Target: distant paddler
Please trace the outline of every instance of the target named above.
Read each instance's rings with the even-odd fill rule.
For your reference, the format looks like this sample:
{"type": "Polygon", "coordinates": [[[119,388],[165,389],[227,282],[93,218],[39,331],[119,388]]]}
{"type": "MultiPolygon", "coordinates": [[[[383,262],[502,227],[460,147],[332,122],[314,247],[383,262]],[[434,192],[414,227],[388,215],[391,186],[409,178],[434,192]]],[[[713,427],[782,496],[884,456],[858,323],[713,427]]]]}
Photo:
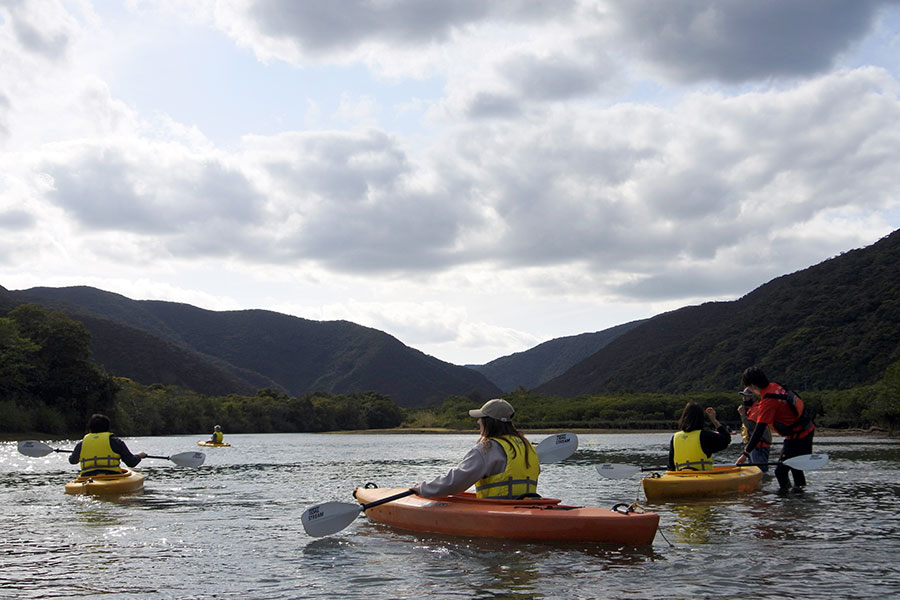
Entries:
{"type": "Polygon", "coordinates": [[[212,443],[220,444],[224,443],[224,435],[221,426],[217,424],[214,426],[214,430],[209,441],[214,442],[212,443]]]}

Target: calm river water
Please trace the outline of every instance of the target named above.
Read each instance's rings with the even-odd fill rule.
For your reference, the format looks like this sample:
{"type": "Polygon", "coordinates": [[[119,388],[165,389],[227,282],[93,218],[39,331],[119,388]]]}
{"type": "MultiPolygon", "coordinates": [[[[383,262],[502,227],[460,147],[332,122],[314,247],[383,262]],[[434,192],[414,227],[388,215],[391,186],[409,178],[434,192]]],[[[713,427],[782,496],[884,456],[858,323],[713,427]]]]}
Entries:
{"type": "MultiPolygon", "coordinates": [[[[207,463],[198,469],[179,468],[167,461],[146,459],[139,468],[147,477],[144,493],[113,500],[67,496],[62,488],[75,472],[61,453],[34,460],[17,453],[15,442],[0,442],[0,598],[24,599],[107,597],[113,599],[295,599],[492,598],[496,599],[853,598],[900,598],[900,440],[852,436],[817,437],[816,451],[829,453],[831,460],[823,469],[808,474],[809,489],[801,494],[778,496],[773,479],[766,479],[760,492],[729,499],[655,504],[644,503],[638,476],[624,480],[602,480],[593,465],[612,461],[653,467],[664,460],[668,434],[584,434],[577,454],[563,462],[543,466],[540,491],[565,503],[606,507],[637,500],[661,515],[660,532],[651,548],[521,543],[406,534],[359,519],[338,534],[322,538],[307,537],[298,518],[308,505],[335,500],[353,502],[352,488],[372,481],[382,487],[404,487],[442,473],[455,464],[477,439],[472,435],[338,435],[318,434],[226,435],[231,448],[204,448],[207,463]]],[[[163,456],[196,449],[197,437],[127,438],[130,449],[163,456]]],[[[717,458],[733,461],[740,449],[736,442],[717,458]]],[[[51,442],[54,447],[71,448],[74,442],[51,442]]]]}

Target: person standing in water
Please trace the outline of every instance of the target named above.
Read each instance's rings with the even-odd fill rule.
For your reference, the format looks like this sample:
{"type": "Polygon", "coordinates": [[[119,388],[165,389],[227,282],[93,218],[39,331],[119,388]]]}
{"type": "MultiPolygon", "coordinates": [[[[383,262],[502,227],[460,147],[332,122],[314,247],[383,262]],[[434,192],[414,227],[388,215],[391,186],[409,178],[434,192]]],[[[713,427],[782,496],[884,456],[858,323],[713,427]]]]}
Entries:
{"type": "MultiPolygon", "coordinates": [[[[750,453],[758,446],[766,427],[771,426],[778,433],[785,436],[779,460],[783,461],[796,456],[811,454],[815,426],[801,398],[775,382],[771,382],[760,368],[754,366],[746,369],[742,375],[741,383],[760,398],[758,410],[756,414],[758,426],[750,438],[736,464],[741,465],[750,458],[750,453]]],[[[788,491],[790,487],[790,478],[792,476],[795,488],[801,488],[807,484],[803,470],[793,469],[779,463],[774,472],[781,491],[788,491]]]]}
{"type": "MultiPolygon", "coordinates": [[[[760,403],[755,401],[755,396],[748,386],[741,393],[742,401],[737,410],[742,422],[741,433],[742,439],[745,444],[749,441],[758,426],[757,415],[760,403]]],[[[772,435],[769,426],[763,426],[765,430],[757,445],[750,453],[749,461],[759,467],[764,473],[768,472],[768,466],[772,435]]]]}

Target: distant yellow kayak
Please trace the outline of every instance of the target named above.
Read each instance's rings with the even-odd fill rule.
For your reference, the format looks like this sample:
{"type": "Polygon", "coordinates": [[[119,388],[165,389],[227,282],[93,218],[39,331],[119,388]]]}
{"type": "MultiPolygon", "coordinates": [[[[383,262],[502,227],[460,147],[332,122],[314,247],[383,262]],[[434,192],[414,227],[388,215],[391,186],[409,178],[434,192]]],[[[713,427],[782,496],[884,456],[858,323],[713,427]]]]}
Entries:
{"type": "Polygon", "coordinates": [[[230,447],[232,444],[221,442],[213,442],[208,440],[206,441],[198,441],[197,444],[198,446],[211,447],[230,447]]]}
{"type": "Polygon", "coordinates": [[[762,472],[758,467],[722,466],[710,471],[668,471],[661,475],[655,474],[642,480],[642,485],[648,500],[664,500],[680,498],[705,497],[754,491],[759,487],[762,479],[762,472]]]}
{"type": "Polygon", "coordinates": [[[102,474],[84,477],[79,477],[65,485],[65,494],[84,494],[103,495],[133,493],[143,489],[145,476],[141,473],[123,468],[121,473],[115,474],[102,474]]]}

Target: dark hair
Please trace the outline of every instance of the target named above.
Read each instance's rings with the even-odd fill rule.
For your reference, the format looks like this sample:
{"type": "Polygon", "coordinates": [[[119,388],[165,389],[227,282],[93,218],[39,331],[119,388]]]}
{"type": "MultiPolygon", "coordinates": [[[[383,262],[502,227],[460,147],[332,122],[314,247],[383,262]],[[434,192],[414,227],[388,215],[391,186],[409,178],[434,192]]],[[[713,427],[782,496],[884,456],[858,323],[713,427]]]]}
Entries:
{"type": "MultiPolygon", "coordinates": [[[[493,418],[486,416],[479,418],[483,425],[483,433],[479,442],[487,444],[490,438],[499,438],[499,436],[512,435],[519,437],[525,445],[526,449],[531,447],[530,443],[521,432],[520,433],[511,422],[503,422],[493,418]]],[[[531,453],[526,450],[525,462],[526,466],[530,466],[529,461],[529,457],[531,453]]],[[[516,451],[514,446],[510,445],[514,457],[516,451]]],[[[497,439],[496,442],[503,444],[503,440],[497,439]]]]}
{"type": "Polygon", "coordinates": [[[741,385],[746,387],[752,385],[762,389],[768,386],[770,382],[764,372],[758,366],[753,366],[748,368],[743,372],[741,380],[741,385]]]}
{"type": "Polygon", "coordinates": [[[702,408],[697,404],[693,402],[687,402],[684,408],[678,424],[680,431],[687,432],[703,429],[704,423],[704,413],[702,408]]]}
{"type": "Polygon", "coordinates": [[[102,414],[96,413],[90,417],[88,424],[88,433],[96,433],[105,432],[110,430],[110,421],[108,417],[102,414]]]}

